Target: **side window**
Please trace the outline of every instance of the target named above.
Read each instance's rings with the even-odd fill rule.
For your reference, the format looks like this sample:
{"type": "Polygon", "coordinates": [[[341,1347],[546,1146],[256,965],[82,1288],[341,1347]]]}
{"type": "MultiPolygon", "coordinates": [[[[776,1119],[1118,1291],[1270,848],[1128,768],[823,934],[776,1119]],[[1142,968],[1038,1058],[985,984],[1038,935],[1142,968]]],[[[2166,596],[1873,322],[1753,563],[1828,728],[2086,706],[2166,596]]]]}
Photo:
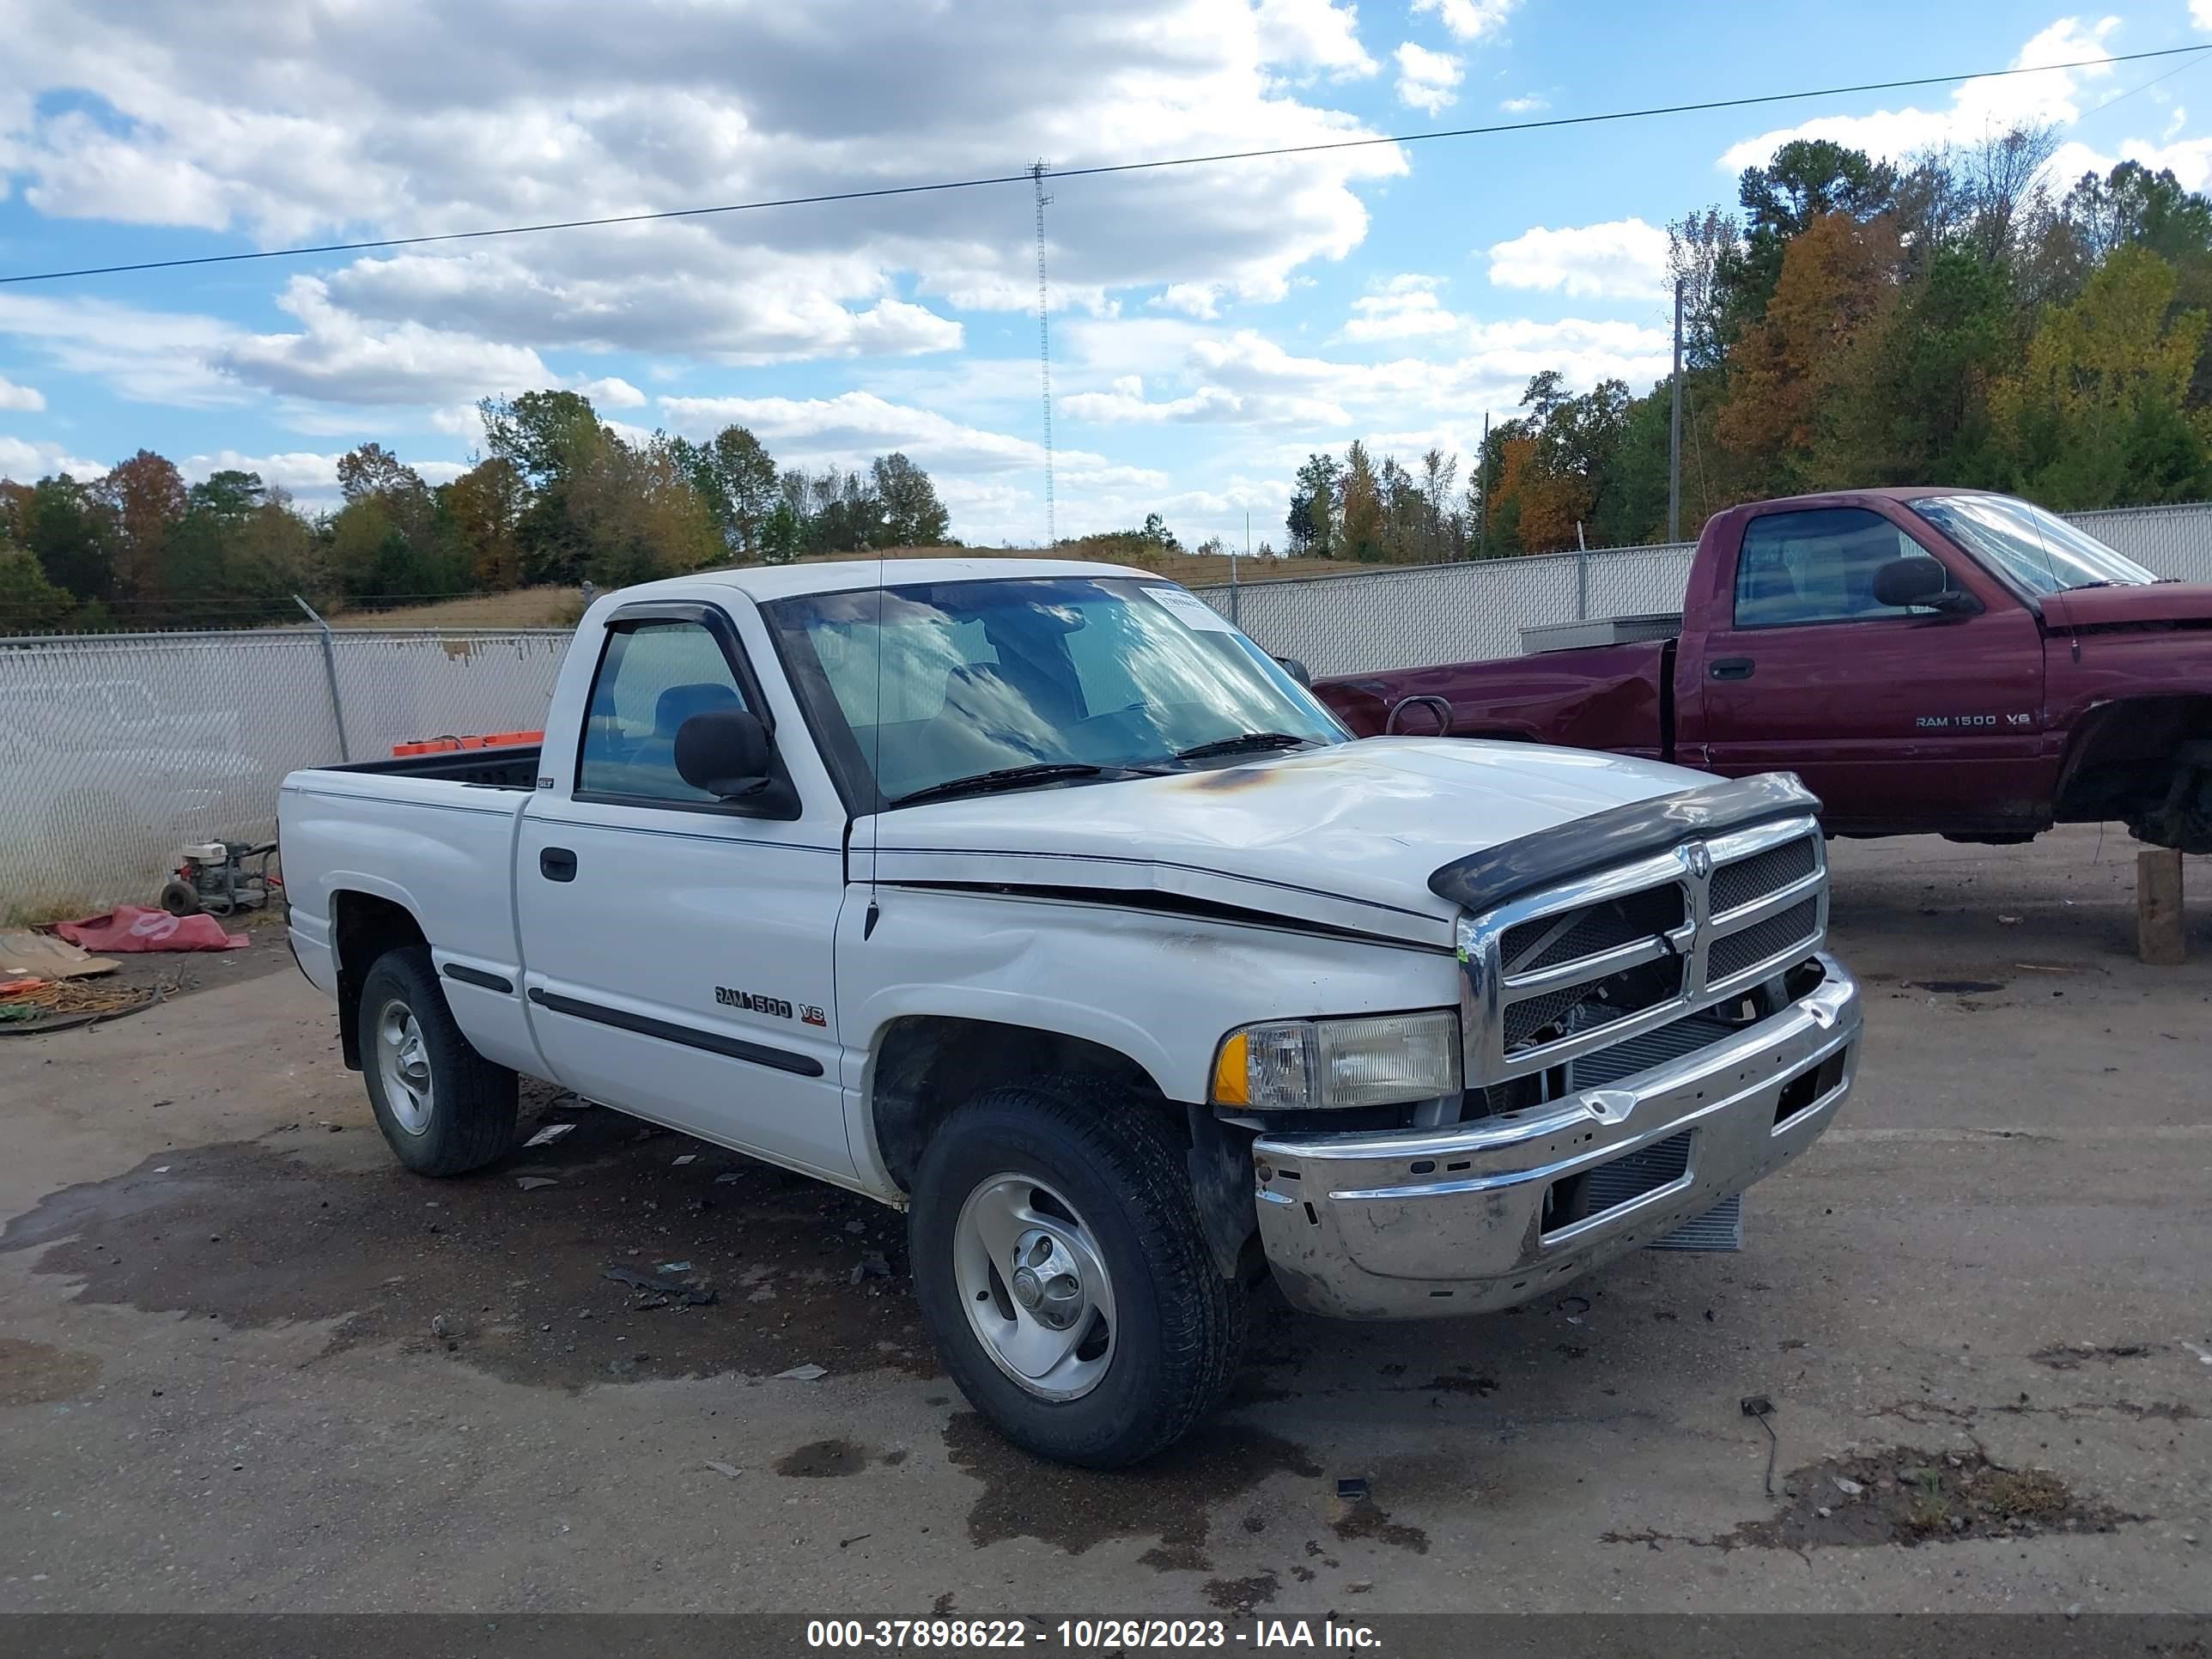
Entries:
{"type": "Polygon", "coordinates": [[[1736,574],[1734,622],[1740,629],[1901,617],[1908,611],[1879,604],[1873,594],[1875,574],[1883,564],[1902,558],[1932,556],[1890,520],[1864,508],[1833,508],[1768,514],[1753,519],[1745,530],[1736,574]]]}
{"type": "Polygon", "coordinates": [[[656,621],[617,625],[608,641],[592,695],[581,748],[578,793],[686,803],[708,803],[714,798],[683,781],[674,765],[674,743],[678,728],[692,715],[720,708],[744,708],[744,701],[719,643],[704,625],[690,621],[656,621]]]}

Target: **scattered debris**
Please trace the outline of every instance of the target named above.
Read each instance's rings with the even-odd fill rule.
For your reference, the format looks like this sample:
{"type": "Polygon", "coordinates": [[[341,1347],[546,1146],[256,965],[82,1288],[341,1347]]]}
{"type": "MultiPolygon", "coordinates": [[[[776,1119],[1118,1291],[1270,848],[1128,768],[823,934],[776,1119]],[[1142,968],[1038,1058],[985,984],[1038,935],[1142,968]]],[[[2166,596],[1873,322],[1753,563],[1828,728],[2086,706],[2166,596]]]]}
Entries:
{"type": "Polygon", "coordinates": [[[810,1362],[776,1374],[776,1380],[788,1380],[811,1382],[827,1375],[827,1368],[810,1362]]]}
{"type": "Polygon", "coordinates": [[[556,1178],[539,1176],[518,1176],[517,1184],[521,1190],[527,1191],[560,1184],[556,1178]]]}
{"type": "Polygon", "coordinates": [[[161,999],[163,992],[153,988],[103,987],[74,980],[23,979],[0,985],[0,1033],[27,1035],[89,1024],[142,1011],[161,999]]]}
{"type": "Polygon", "coordinates": [[[872,1250],[865,1254],[861,1261],[854,1267],[849,1276],[849,1284],[857,1286],[868,1279],[889,1279],[891,1275],[888,1261],[883,1252],[872,1250]]]}
{"type": "Polygon", "coordinates": [[[744,1472],[741,1468],[726,1462],[714,1460],[706,1460],[703,1465],[704,1468],[733,1480],[740,1477],[744,1472]]]}
{"type": "Polygon", "coordinates": [[[1363,1477],[1339,1478],[1337,1484],[1337,1497],[1347,1502],[1358,1502],[1367,1499],[1370,1494],[1370,1480],[1363,1477]]]}
{"type": "Polygon", "coordinates": [[[744,1179],[742,1173],[736,1171],[726,1171],[717,1175],[714,1178],[714,1185],[738,1184],[744,1179]]]}
{"type": "Polygon", "coordinates": [[[1271,1571],[1249,1577],[1236,1579],[1210,1579],[1203,1589],[1207,1600],[1217,1608],[1236,1616],[1249,1617],[1260,1605],[1274,1601],[1279,1583],[1277,1574],[1271,1571]]]}
{"type": "Polygon", "coordinates": [[[2148,1357],[2157,1351],[2153,1344],[2137,1342],[2107,1345],[2079,1344],[2051,1346],[2028,1355],[2033,1361],[2057,1370],[2075,1370],[2086,1361],[2112,1362],[2148,1357]]]}
{"type": "MultiPolygon", "coordinates": [[[[1774,1409],[1771,1398],[1763,1393],[1743,1397],[1740,1401],[1740,1408],[1743,1414],[1754,1418],[1768,1433],[1770,1439],[1770,1451],[1764,1479],[1764,1489],[1767,1496],[1773,1497],[1773,1471],[1778,1450],[1778,1437],[1768,1419],[1774,1409]]],[[[1712,1317],[1709,1310],[1707,1318],[1712,1317]]]]}
{"type": "Polygon", "coordinates": [[[113,971],[118,964],[111,959],[92,956],[77,945],[33,930],[9,930],[0,933],[0,979],[23,977],[48,980],[65,980],[98,975],[113,971]]]}
{"type": "Polygon", "coordinates": [[[1838,1492],[1849,1498],[1857,1498],[1863,1494],[1865,1488],[1861,1483],[1842,1475],[1833,1475],[1831,1480],[1838,1492]]]}
{"type": "Polygon", "coordinates": [[[665,1287],[660,1280],[639,1270],[618,1264],[609,1264],[602,1267],[601,1276],[606,1279],[650,1292],[660,1292],[665,1287]]]}
{"type": "Polygon", "coordinates": [[[655,1271],[662,1274],[678,1274],[691,1273],[694,1269],[694,1263],[687,1261],[673,1261],[659,1264],[655,1271]]]}
{"type": "Polygon", "coordinates": [[[696,1153],[685,1153],[678,1156],[672,1161],[673,1166],[678,1167],[686,1166],[696,1160],[696,1153]]]}
{"type": "Polygon", "coordinates": [[[1998,923],[2004,926],[2019,926],[2022,919],[2017,915],[2000,914],[1996,917],[1998,923]]]}
{"type": "Polygon", "coordinates": [[[526,1149],[547,1146],[572,1132],[576,1126],[572,1121],[546,1125],[523,1143],[526,1149]]]}

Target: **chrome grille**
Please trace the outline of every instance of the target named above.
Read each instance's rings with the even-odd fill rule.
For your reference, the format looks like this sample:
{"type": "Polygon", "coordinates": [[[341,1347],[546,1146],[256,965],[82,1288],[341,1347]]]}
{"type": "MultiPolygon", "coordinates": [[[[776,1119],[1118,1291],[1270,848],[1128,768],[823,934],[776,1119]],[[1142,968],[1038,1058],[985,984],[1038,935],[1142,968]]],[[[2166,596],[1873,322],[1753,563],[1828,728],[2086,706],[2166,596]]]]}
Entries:
{"type": "Polygon", "coordinates": [[[1798,943],[1811,937],[1818,927],[1818,900],[1809,897],[1782,913],[1713,941],[1708,951],[1707,981],[1716,985],[1794,950],[1798,943]]]}
{"type": "Polygon", "coordinates": [[[1737,861],[1715,867],[1711,879],[1711,909],[1718,917],[1741,908],[1814,872],[1819,860],[1814,840],[1808,836],[1737,861]]]}
{"type": "Polygon", "coordinates": [[[1681,886],[1669,884],[1515,927],[1505,934],[1500,951],[1507,972],[1518,974],[1582,959],[1680,926],[1686,918],[1686,898],[1681,886]]]}
{"type": "MultiPolygon", "coordinates": [[[[1722,833],[1516,899],[1463,922],[1461,939],[1466,972],[1462,1019],[1469,1088],[1482,1089],[1622,1045],[1714,1006],[1814,952],[1826,939],[1826,897],[1824,850],[1817,824],[1809,815],[1722,833]]],[[[1601,1063],[1576,1068],[1570,1086],[1585,1086],[1581,1073],[1629,1075],[1601,1063]]]]}

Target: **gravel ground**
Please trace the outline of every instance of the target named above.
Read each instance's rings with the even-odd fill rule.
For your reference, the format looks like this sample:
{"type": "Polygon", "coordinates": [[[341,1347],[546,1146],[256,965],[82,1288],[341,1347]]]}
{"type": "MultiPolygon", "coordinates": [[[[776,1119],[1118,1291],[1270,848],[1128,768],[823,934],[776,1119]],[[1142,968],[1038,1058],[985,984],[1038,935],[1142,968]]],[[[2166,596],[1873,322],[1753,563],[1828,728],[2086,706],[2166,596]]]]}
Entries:
{"type": "Polygon", "coordinates": [[[1867,1056],[1848,1115],[1805,1158],[1753,1194],[1742,1255],[1640,1255],[1515,1315],[1419,1327],[1336,1328],[1264,1303],[1235,1403],[1219,1424],[1146,1470],[1109,1478],[1034,1463],[997,1442],[936,1370],[906,1294],[901,1224],[890,1212],[540,1089],[526,1097],[525,1127],[576,1127],[461,1182],[420,1182],[393,1167],[336,1048],[334,1020],[269,933],[234,957],[173,961],[199,988],[125,1021],[1,1044],[0,1611],[593,1609],[930,1613],[1512,1610],[2205,1611],[2212,1509],[2212,1318],[2203,1297],[2212,1218],[2204,1086],[2212,906],[2197,907],[2189,967],[2152,970],[2131,956],[2132,842],[2089,829],[2012,850],[1910,842],[1838,845],[1834,940],[1869,990],[1867,1056]],[[1775,1442],[1739,1402],[1765,1393],[1775,1442]]]}

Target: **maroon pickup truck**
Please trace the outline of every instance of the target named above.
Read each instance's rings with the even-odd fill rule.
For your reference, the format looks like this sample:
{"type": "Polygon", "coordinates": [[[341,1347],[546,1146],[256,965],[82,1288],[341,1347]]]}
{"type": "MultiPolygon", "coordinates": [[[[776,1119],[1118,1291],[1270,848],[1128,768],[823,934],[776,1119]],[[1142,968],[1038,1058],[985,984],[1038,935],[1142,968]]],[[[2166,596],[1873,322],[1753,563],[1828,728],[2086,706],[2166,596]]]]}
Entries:
{"type": "Polygon", "coordinates": [[[1967,842],[2021,842],[2060,822],[2122,820],[2146,842],[2212,853],[2212,586],[2163,580],[2066,522],[2023,501],[1985,492],[1921,488],[1847,491],[1745,504],[1709,520],[1698,544],[1682,616],[1590,625],[1620,640],[1503,659],[1322,680],[1314,690],[1356,731],[1533,741],[1662,758],[1729,775],[1793,770],[1820,797],[1829,832],[1847,836],[1934,833],[1967,842]]]}

